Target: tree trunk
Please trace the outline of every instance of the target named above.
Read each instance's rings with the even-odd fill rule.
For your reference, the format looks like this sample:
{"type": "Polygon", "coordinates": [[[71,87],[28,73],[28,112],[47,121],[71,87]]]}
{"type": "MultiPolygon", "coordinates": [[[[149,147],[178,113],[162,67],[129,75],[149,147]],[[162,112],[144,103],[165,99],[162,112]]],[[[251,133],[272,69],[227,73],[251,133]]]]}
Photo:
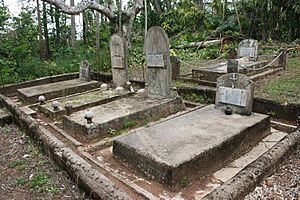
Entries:
{"type": "Polygon", "coordinates": [[[47,19],[47,13],[46,2],[43,1],[43,27],[44,31],[45,45],[45,55],[46,59],[50,59],[51,55],[50,54],[49,36],[48,34],[47,19]]]}
{"type": "MultiPolygon", "coordinates": [[[[100,23],[99,19],[100,21],[100,16],[99,12],[96,12],[95,20],[96,22],[95,21],[96,29],[96,42],[95,40],[96,48],[96,52],[98,58],[100,51],[100,23]]],[[[99,3],[99,0],[96,0],[97,3],[99,3]]]]}
{"type": "Polygon", "coordinates": [[[41,20],[40,9],[39,0],[35,1],[37,2],[37,12],[38,24],[39,42],[40,60],[44,60],[45,58],[44,44],[43,41],[42,26],[41,20]]]}
{"type": "Polygon", "coordinates": [[[55,21],[56,37],[56,44],[60,44],[61,43],[60,32],[60,12],[58,8],[56,6],[55,8],[55,21]]]}
{"type": "Polygon", "coordinates": [[[152,1],[154,5],[154,7],[156,11],[159,16],[162,14],[162,10],[161,5],[159,0],[152,0],[152,1]]]}
{"type": "Polygon", "coordinates": [[[83,26],[83,32],[82,37],[83,35],[83,42],[85,46],[87,43],[87,37],[86,30],[87,32],[86,28],[86,25],[87,21],[86,23],[87,19],[86,21],[86,15],[85,17],[86,13],[85,10],[82,14],[83,26]]]}
{"type": "MultiPolygon", "coordinates": [[[[71,46],[74,47],[76,46],[76,29],[75,25],[76,27],[75,20],[75,15],[71,15],[71,46]]],[[[70,0],[70,6],[74,6],[74,0],[70,0]]]]}

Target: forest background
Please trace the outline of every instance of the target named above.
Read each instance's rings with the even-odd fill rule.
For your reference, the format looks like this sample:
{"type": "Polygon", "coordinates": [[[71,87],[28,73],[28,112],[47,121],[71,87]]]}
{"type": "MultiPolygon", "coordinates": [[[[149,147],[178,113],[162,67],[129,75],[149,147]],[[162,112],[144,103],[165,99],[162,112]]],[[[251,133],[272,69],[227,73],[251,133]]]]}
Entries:
{"type": "MultiPolygon", "coordinates": [[[[145,29],[155,25],[162,26],[166,31],[170,39],[171,47],[171,53],[185,60],[213,59],[218,57],[228,49],[237,46],[238,42],[246,38],[253,38],[260,41],[260,45],[281,46],[300,43],[300,0],[241,0],[237,1],[223,0],[184,0],[180,1],[172,0],[153,0],[141,1],[146,3],[146,13],[143,5],[133,19],[127,17],[127,11],[136,4],[138,0],[121,1],[97,0],[100,6],[111,9],[113,14],[110,18],[102,12],[98,12],[94,9],[85,9],[80,16],[82,24],[82,29],[76,28],[72,15],[64,14],[59,5],[51,4],[41,0],[19,0],[21,3],[20,14],[16,16],[8,9],[6,0],[0,0],[0,63],[1,85],[34,79],[39,77],[78,71],[80,62],[85,59],[89,61],[95,72],[110,73],[109,41],[112,33],[119,32],[125,36],[129,45],[129,65],[130,69],[142,68],[145,63],[143,52],[145,29]],[[229,42],[222,46],[218,45],[212,45],[206,48],[176,49],[176,46],[197,41],[205,41],[226,38],[229,42]],[[131,29],[124,31],[122,25],[128,23],[128,19],[132,25],[131,29]]],[[[68,5],[74,5],[74,0],[61,1],[68,5]]]]}

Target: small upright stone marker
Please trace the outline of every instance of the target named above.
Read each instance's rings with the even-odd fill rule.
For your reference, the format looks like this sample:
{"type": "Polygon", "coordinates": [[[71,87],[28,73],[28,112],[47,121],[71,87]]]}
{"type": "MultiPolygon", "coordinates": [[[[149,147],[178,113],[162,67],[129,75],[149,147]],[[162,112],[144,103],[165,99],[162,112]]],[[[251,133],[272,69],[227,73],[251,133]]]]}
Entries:
{"type": "Polygon", "coordinates": [[[165,32],[161,27],[156,26],[149,29],[146,36],[145,42],[145,46],[146,60],[148,71],[148,76],[147,80],[148,86],[148,96],[153,98],[160,97],[168,97],[170,93],[171,75],[171,67],[169,51],[169,40],[165,32]]]}
{"type": "Polygon", "coordinates": [[[110,49],[111,59],[112,71],[113,81],[116,87],[117,86],[125,86],[125,85],[128,80],[128,72],[127,53],[127,47],[125,39],[120,35],[118,34],[113,34],[110,43],[110,49]]]}
{"type": "Polygon", "coordinates": [[[241,41],[239,45],[238,52],[238,56],[239,58],[243,57],[247,57],[251,60],[255,60],[256,62],[258,55],[258,44],[257,40],[250,39],[246,39],[246,40],[241,41]]]}
{"type": "Polygon", "coordinates": [[[79,76],[80,80],[86,81],[90,81],[91,79],[91,71],[89,62],[87,60],[83,60],[80,64],[80,74],[79,76]]]}
{"type": "Polygon", "coordinates": [[[224,111],[228,107],[232,109],[233,113],[247,115],[251,115],[253,102],[254,86],[252,80],[248,77],[242,74],[234,73],[229,73],[231,74],[226,74],[222,76],[217,79],[217,89],[215,105],[216,108],[224,111]]]}
{"type": "Polygon", "coordinates": [[[228,60],[227,69],[227,73],[237,73],[238,69],[238,61],[234,59],[230,59],[228,60]]]}

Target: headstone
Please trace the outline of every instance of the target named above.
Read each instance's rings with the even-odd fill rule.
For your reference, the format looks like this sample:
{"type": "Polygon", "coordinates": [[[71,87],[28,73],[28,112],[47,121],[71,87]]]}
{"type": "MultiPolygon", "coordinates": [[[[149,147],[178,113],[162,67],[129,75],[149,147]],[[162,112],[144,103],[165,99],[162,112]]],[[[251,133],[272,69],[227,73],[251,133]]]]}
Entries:
{"type": "Polygon", "coordinates": [[[171,57],[172,73],[172,80],[177,80],[175,79],[179,78],[180,74],[180,62],[176,56],[171,56],[170,59],[171,57]]]}
{"type": "Polygon", "coordinates": [[[110,45],[111,63],[112,67],[112,71],[113,81],[116,87],[117,86],[125,86],[127,81],[128,81],[128,72],[127,53],[127,46],[126,41],[121,35],[117,34],[113,34],[111,38],[110,45]]]}
{"type": "Polygon", "coordinates": [[[239,45],[238,52],[238,57],[247,57],[251,60],[255,60],[256,62],[258,55],[258,44],[257,40],[250,39],[246,39],[246,40],[241,41],[239,45]]]}
{"type": "Polygon", "coordinates": [[[231,74],[226,74],[222,76],[217,79],[217,89],[215,105],[216,108],[224,111],[228,107],[232,109],[233,113],[247,115],[251,115],[253,102],[254,85],[251,79],[245,75],[236,73],[229,73],[231,74]]]}
{"type": "Polygon", "coordinates": [[[169,50],[169,41],[167,36],[165,32],[161,27],[156,26],[149,29],[146,36],[145,43],[146,62],[148,70],[148,76],[147,80],[148,84],[148,96],[153,98],[160,97],[166,97],[170,94],[171,72],[171,68],[169,50]]]}
{"type": "Polygon", "coordinates": [[[229,59],[227,65],[227,73],[237,73],[238,69],[238,61],[233,59],[229,59]]]}
{"type": "Polygon", "coordinates": [[[91,79],[91,71],[89,62],[87,60],[83,60],[80,64],[80,74],[79,76],[80,80],[86,81],[90,81],[91,79]]]}

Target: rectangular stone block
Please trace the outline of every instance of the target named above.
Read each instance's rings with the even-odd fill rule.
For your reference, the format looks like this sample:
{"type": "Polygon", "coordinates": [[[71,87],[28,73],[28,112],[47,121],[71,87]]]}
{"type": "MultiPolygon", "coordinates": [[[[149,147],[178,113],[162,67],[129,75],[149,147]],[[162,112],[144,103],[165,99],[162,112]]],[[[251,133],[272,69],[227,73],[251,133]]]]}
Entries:
{"type": "Polygon", "coordinates": [[[90,141],[94,139],[100,139],[109,135],[113,136],[113,133],[123,129],[130,128],[130,126],[144,125],[150,121],[158,120],[159,118],[166,117],[171,114],[179,111],[185,108],[181,98],[178,96],[168,99],[152,100],[134,96],[130,97],[121,99],[101,105],[90,108],[88,110],[94,113],[93,124],[89,126],[84,118],[85,110],[73,113],[72,115],[63,117],[63,125],[70,133],[74,133],[77,138],[83,141],[90,141]]]}
{"type": "Polygon", "coordinates": [[[99,90],[78,94],[61,98],[56,101],[58,101],[60,105],[57,111],[52,108],[52,101],[48,101],[48,102],[42,105],[39,105],[38,110],[46,116],[52,118],[52,119],[61,117],[63,115],[67,114],[67,112],[65,108],[66,103],[68,103],[72,106],[71,113],[76,112],[80,110],[86,109],[90,107],[96,106],[116,100],[126,96],[130,96],[130,92],[125,90],[121,93],[112,90],[102,91],[98,89],[99,90]]]}
{"type": "Polygon", "coordinates": [[[209,174],[216,171],[229,161],[246,152],[248,148],[259,142],[263,138],[270,133],[270,121],[269,116],[255,113],[249,116],[244,116],[236,114],[230,115],[226,115],[219,110],[215,109],[213,105],[205,107],[155,125],[151,127],[140,130],[128,135],[117,138],[113,144],[113,153],[114,157],[124,162],[136,171],[140,172],[149,178],[158,181],[171,189],[175,190],[195,179],[209,174]]]}
{"type": "Polygon", "coordinates": [[[17,91],[19,99],[20,98],[24,101],[28,103],[34,103],[38,102],[38,96],[42,95],[45,96],[46,100],[69,95],[82,92],[93,89],[99,87],[99,82],[95,81],[86,82],[79,79],[74,79],[72,80],[57,82],[46,84],[30,87],[19,89],[17,91]]]}

